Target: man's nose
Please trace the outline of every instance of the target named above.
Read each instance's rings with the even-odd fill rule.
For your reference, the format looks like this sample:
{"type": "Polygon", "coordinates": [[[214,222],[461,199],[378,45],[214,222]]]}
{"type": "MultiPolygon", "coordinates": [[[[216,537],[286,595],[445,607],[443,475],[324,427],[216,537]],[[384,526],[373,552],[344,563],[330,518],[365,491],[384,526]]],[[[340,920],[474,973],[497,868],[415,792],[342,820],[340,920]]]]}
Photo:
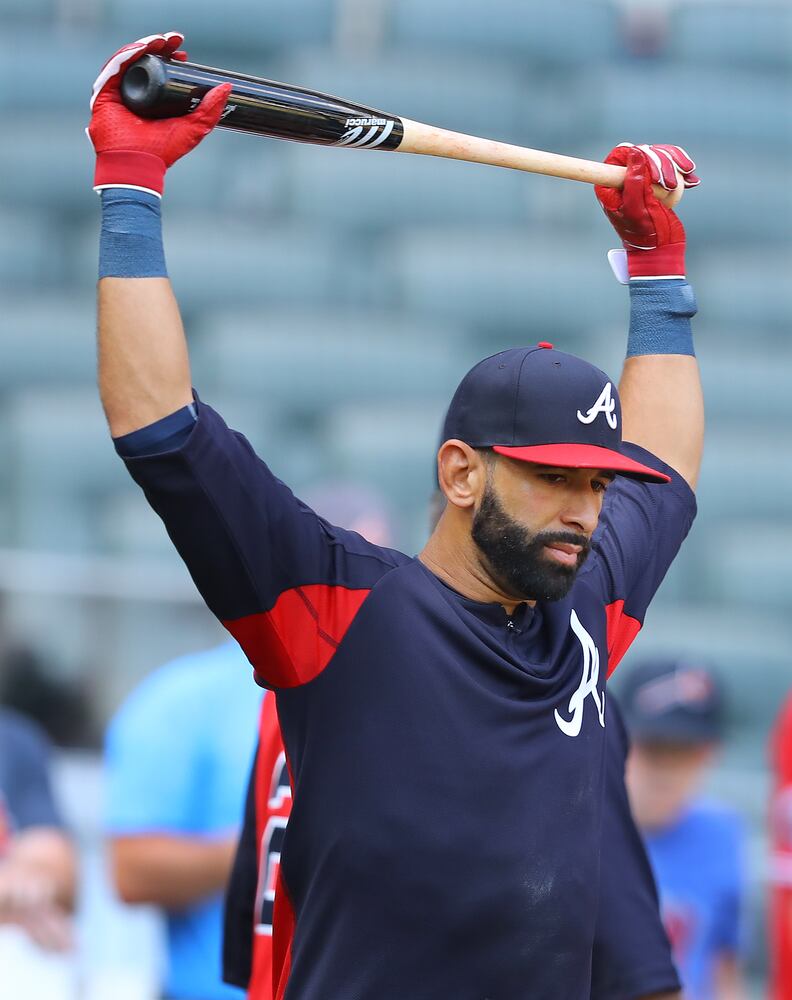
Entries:
{"type": "Polygon", "coordinates": [[[591,536],[596,528],[601,507],[599,499],[591,494],[587,497],[577,497],[569,503],[562,513],[562,522],[570,529],[591,536]]]}

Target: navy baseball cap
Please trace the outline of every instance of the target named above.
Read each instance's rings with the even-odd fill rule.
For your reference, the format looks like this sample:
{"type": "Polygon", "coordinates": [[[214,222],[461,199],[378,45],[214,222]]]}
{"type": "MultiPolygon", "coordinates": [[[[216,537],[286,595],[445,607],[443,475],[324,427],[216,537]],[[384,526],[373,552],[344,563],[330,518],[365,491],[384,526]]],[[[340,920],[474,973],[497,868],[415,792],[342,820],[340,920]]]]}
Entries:
{"type": "Polygon", "coordinates": [[[709,667],[693,660],[681,659],[648,660],[625,668],[625,682],[620,688],[618,697],[630,735],[638,742],[687,744],[694,745],[718,741],[722,734],[724,704],[722,689],[715,675],[709,667]]]}
{"type": "Polygon", "coordinates": [[[490,447],[498,453],[519,460],[558,467],[599,469],[655,483],[668,483],[669,476],[636,461],[622,452],[620,403],[616,387],[604,372],[580,358],[555,350],[551,344],[541,343],[536,346],[503,351],[479,362],[464,376],[453,397],[445,419],[443,440],[458,439],[474,447],[490,447]]]}

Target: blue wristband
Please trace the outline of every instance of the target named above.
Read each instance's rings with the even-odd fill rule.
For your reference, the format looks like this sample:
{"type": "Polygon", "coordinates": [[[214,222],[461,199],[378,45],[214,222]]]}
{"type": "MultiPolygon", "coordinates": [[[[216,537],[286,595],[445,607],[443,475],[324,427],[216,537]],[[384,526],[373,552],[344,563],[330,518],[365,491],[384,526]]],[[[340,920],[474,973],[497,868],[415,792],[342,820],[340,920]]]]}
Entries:
{"type": "Polygon", "coordinates": [[[99,278],[110,277],[134,278],[139,277],[167,277],[167,273],[162,238],[160,199],[153,194],[129,188],[108,188],[101,191],[102,218],[99,259],[99,278]]]}
{"type": "Polygon", "coordinates": [[[630,324],[627,347],[627,357],[643,355],[673,354],[695,356],[690,319],[697,313],[697,305],[692,288],[684,279],[646,280],[631,280],[629,285],[631,305],[630,324]]]}

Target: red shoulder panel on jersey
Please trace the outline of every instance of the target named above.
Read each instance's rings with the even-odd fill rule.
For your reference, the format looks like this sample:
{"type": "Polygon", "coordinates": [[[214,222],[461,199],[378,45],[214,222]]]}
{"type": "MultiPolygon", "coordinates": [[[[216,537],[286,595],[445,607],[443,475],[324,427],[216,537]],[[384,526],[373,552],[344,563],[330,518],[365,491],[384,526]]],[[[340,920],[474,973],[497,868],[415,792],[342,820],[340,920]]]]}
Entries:
{"type": "Polygon", "coordinates": [[[641,622],[625,613],[623,599],[606,606],[608,663],[608,678],[611,675],[631,645],[641,628],[641,622]]]}
{"type": "Polygon", "coordinates": [[[272,610],[222,622],[244,649],[256,672],[268,686],[288,688],[304,684],[318,676],[328,663],[371,589],[350,589],[339,586],[319,584],[302,586],[282,592],[272,610]]]}

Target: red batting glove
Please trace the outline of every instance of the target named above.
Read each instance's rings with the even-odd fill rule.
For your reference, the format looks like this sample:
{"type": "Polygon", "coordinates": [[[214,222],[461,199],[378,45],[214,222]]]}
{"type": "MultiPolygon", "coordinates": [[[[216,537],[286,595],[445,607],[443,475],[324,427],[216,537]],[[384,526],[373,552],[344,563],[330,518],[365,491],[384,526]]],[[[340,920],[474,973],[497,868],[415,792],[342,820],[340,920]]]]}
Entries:
{"type": "Polygon", "coordinates": [[[119,186],[143,189],[161,197],[166,169],[197,145],[215,126],[221,116],[232,85],[224,84],[210,90],[196,108],[187,115],[156,120],[143,119],[126,108],[121,101],[120,82],[127,67],[145,54],[152,53],[167,59],[186,60],[186,53],[179,49],[184,39],[180,33],[169,32],[143,38],[122,48],[107,61],[94,84],[90,105],[92,116],[87,132],[97,154],[94,190],[119,186]]]}
{"type": "Polygon", "coordinates": [[[679,182],[676,171],[680,172],[685,187],[696,187],[701,181],[694,173],[695,164],[681,147],[668,145],[642,146],[622,143],[611,151],[605,162],[626,166],[627,172],[622,190],[596,186],[595,192],[605,212],[621,239],[626,253],[629,278],[685,276],[685,229],[676,214],[655,196],[651,185],[656,184],[668,190],[674,190],[679,182]]]}

